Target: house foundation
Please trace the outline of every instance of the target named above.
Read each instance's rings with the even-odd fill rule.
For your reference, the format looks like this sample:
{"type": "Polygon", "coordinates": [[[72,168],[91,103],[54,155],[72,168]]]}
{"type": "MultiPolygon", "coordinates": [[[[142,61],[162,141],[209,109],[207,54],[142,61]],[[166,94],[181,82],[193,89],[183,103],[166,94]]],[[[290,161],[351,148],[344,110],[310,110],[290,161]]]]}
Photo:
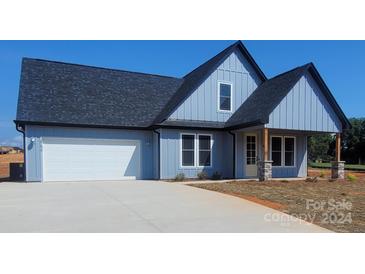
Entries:
{"type": "Polygon", "coordinates": [[[345,161],[334,161],[332,162],[331,163],[331,178],[334,179],[344,179],[345,177],[345,161]]]}
{"type": "Polygon", "coordinates": [[[272,165],[273,161],[267,160],[263,161],[259,161],[258,164],[258,173],[259,181],[266,181],[271,180],[272,176],[272,165]]]}
{"type": "Polygon", "coordinates": [[[335,161],[331,162],[331,178],[334,179],[344,179],[345,177],[345,161],[341,161],[341,135],[342,134],[338,133],[336,135],[336,146],[335,157],[335,161]]]}

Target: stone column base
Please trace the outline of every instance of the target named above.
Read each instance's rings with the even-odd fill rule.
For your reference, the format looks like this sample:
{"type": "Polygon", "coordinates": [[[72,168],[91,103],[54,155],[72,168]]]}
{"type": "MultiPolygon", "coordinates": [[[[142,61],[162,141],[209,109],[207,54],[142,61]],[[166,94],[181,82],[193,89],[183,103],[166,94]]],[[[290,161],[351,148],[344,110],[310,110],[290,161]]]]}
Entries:
{"type": "Polygon", "coordinates": [[[331,178],[334,179],[344,179],[345,177],[345,161],[334,161],[332,162],[331,163],[331,178]]]}
{"type": "Polygon", "coordinates": [[[267,161],[259,161],[258,164],[258,173],[259,181],[266,181],[271,179],[272,177],[272,165],[273,161],[269,161],[269,160],[267,161]]]}

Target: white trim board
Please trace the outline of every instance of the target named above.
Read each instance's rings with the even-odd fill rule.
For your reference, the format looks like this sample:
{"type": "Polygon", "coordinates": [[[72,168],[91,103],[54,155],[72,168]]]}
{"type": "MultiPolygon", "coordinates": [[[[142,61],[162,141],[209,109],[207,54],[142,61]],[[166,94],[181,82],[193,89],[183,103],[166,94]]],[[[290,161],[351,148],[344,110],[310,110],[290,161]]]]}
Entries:
{"type": "Polygon", "coordinates": [[[274,166],[273,164],[272,168],[294,168],[298,167],[296,165],[297,147],[296,136],[290,136],[284,135],[286,136],[280,135],[270,135],[270,160],[272,160],[272,139],[273,137],[282,139],[281,140],[281,165],[279,166],[274,166]],[[294,156],[293,154],[294,160],[294,165],[290,166],[286,166],[285,163],[285,140],[286,138],[290,138],[294,139],[294,156]]]}
{"type": "Polygon", "coordinates": [[[220,81],[220,79],[217,83],[217,111],[220,113],[232,113],[233,111],[233,99],[234,101],[233,94],[233,83],[225,81],[220,81]],[[221,110],[220,107],[220,84],[224,84],[229,85],[231,86],[230,93],[230,110],[221,110]]]}
{"type": "Polygon", "coordinates": [[[42,138],[42,160],[43,164],[42,177],[42,181],[78,181],[101,180],[123,180],[140,179],[142,172],[142,149],[140,140],[114,139],[62,138],[54,138],[42,138]]]}
{"type": "Polygon", "coordinates": [[[208,168],[212,168],[213,166],[213,145],[214,141],[213,134],[205,133],[198,133],[180,132],[179,137],[179,155],[179,165],[180,169],[195,169],[195,168],[199,169],[208,168]],[[194,136],[194,165],[192,166],[183,166],[182,161],[182,137],[183,135],[187,135],[194,136]],[[209,166],[200,166],[199,163],[199,136],[209,136],[210,138],[210,151],[211,155],[210,164],[209,166]]]}

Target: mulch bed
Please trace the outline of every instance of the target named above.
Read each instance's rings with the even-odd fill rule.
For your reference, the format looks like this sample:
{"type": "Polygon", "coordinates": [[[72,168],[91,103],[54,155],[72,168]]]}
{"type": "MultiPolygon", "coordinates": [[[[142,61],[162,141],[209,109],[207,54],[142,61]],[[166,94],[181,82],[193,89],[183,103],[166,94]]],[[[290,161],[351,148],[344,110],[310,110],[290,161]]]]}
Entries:
{"type": "Polygon", "coordinates": [[[235,181],[224,183],[192,184],[191,186],[224,193],[247,199],[252,201],[314,223],[333,231],[340,232],[365,232],[365,180],[359,179],[355,182],[341,181],[330,182],[326,179],[322,179],[317,182],[295,181],[276,181],[264,182],[250,181],[246,182],[235,181]]]}

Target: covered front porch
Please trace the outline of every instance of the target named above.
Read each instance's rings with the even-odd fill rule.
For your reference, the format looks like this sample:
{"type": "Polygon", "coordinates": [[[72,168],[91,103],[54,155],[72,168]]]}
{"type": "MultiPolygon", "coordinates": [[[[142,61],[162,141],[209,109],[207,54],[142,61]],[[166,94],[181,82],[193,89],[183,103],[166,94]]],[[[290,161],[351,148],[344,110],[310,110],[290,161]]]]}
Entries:
{"type": "MultiPolygon", "coordinates": [[[[307,178],[308,147],[307,142],[308,137],[318,133],[319,132],[268,128],[264,126],[258,126],[234,131],[235,149],[234,177],[238,179],[258,179],[261,181],[269,180],[273,178],[307,178]]],[[[339,132],[336,135],[336,159],[333,163],[332,168],[332,178],[344,178],[344,162],[341,162],[340,153],[341,138],[339,132]]]]}

